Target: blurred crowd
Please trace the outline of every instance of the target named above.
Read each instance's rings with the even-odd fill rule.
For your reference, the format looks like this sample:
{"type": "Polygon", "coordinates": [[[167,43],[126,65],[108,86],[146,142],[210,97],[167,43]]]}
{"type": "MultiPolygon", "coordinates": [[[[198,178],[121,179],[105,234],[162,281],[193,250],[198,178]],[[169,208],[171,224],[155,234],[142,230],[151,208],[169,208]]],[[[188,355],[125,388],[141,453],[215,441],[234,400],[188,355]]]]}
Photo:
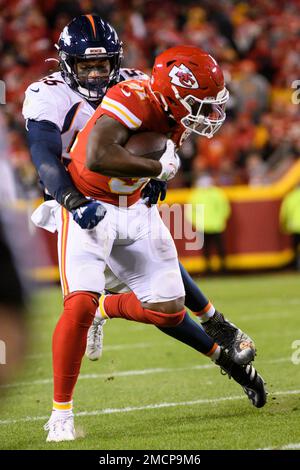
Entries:
{"type": "Polygon", "coordinates": [[[246,1],[232,0],[147,0],[66,1],[52,0],[0,0],[0,48],[1,52],[0,75],[6,86],[6,105],[0,108],[9,130],[9,152],[25,196],[34,197],[37,193],[36,174],[31,164],[24,129],[24,122],[20,111],[26,87],[33,81],[49,73],[55,63],[44,60],[57,56],[54,46],[63,27],[77,14],[95,12],[113,24],[124,44],[124,66],[138,68],[149,72],[155,56],[166,48],[183,43],[199,46],[212,54],[222,66],[231,96],[227,109],[227,121],[213,139],[195,138],[186,142],[181,151],[183,164],[179,174],[173,182],[173,186],[192,186],[205,174],[209,174],[218,185],[247,184],[253,185],[270,184],[281,176],[300,155],[300,106],[296,104],[297,93],[295,81],[300,80],[300,0],[250,0],[246,1]]]}

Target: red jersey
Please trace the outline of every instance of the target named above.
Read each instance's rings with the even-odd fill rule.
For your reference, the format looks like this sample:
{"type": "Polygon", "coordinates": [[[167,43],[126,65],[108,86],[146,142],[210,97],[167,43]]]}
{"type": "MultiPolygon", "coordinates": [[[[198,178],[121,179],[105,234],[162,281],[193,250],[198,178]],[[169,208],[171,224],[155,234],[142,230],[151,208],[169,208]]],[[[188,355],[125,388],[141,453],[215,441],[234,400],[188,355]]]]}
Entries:
{"type": "Polygon", "coordinates": [[[127,196],[127,206],[134,204],[140,197],[140,191],[149,178],[125,178],[105,176],[91,171],[85,166],[88,137],[97,120],[104,114],[108,115],[133,131],[152,131],[162,133],[173,139],[177,145],[184,130],[181,125],[170,127],[168,117],[151,91],[148,80],[127,80],[116,85],[108,91],[101,104],[78,135],[71,151],[71,163],[67,166],[75,185],[83,194],[108,203],[119,205],[119,196],[127,196]]]}

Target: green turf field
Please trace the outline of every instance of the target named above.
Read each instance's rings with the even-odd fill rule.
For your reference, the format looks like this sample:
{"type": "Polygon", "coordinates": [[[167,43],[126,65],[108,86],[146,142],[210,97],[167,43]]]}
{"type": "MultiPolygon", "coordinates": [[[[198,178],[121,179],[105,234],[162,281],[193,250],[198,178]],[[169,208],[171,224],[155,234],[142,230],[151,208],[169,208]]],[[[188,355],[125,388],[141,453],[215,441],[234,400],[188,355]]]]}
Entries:
{"type": "Polygon", "coordinates": [[[78,439],[71,443],[45,444],[46,433],[41,429],[49,414],[52,396],[51,369],[51,335],[61,307],[60,289],[56,288],[41,291],[36,298],[32,315],[32,348],[28,354],[23,374],[7,390],[8,397],[0,413],[0,449],[11,449],[228,449],[287,448],[300,448],[300,366],[291,362],[293,340],[300,340],[300,276],[289,274],[202,279],[200,284],[215,305],[255,339],[258,350],[257,367],[267,381],[269,393],[268,404],[260,410],[254,408],[237,384],[221,375],[217,367],[193,350],[164,335],[154,327],[116,319],[106,324],[103,358],[97,362],[84,361],[74,399],[78,439]]]}

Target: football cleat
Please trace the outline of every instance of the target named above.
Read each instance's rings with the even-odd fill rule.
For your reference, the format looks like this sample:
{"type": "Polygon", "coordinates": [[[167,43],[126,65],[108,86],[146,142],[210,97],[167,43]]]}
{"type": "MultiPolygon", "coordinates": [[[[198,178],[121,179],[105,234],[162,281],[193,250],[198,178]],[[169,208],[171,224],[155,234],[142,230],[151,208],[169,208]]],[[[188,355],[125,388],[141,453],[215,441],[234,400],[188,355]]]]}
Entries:
{"type": "Polygon", "coordinates": [[[256,354],[256,349],[254,343],[250,337],[232,323],[225,319],[222,313],[215,311],[215,314],[208,321],[201,323],[201,325],[207,334],[213,338],[221,347],[225,349],[232,358],[237,364],[245,365],[253,361],[256,354]]]}
{"type": "Polygon", "coordinates": [[[220,357],[215,362],[230,378],[232,377],[237,383],[241,385],[248,398],[252,403],[255,407],[259,408],[263,407],[266,403],[267,399],[267,392],[265,388],[265,383],[262,377],[258,373],[254,367],[250,364],[244,365],[236,364],[233,360],[228,354],[225,350],[221,349],[220,357]]]}
{"type": "Polygon", "coordinates": [[[87,343],[85,355],[91,360],[94,361],[98,360],[101,357],[103,348],[103,338],[104,336],[103,327],[106,321],[106,320],[95,317],[91,326],[88,331],[87,339],[87,343]]]}
{"type": "Polygon", "coordinates": [[[76,435],[74,425],[74,417],[71,413],[66,416],[60,414],[60,413],[53,412],[48,422],[45,425],[43,430],[48,431],[46,442],[53,442],[68,441],[75,440],[76,435]]]}

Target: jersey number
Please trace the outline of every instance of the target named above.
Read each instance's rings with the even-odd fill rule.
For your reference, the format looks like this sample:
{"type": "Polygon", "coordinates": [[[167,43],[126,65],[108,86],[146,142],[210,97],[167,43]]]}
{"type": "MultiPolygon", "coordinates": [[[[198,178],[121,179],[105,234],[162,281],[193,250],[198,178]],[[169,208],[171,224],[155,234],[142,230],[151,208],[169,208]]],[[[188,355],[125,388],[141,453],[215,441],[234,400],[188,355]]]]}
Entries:
{"type": "Polygon", "coordinates": [[[126,81],[126,88],[130,88],[129,89],[134,91],[139,97],[141,100],[145,100],[147,96],[143,86],[141,86],[135,83],[127,83],[126,81]]]}
{"type": "Polygon", "coordinates": [[[58,84],[59,83],[64,83],[63,81],[55,79],[54,78],[51,74],[50,76],[45,77],[40,80],[41,81],[46,84],[50,86],[54,86],[58,84]]]}
{"type": "Polygon", "coordinates": [[[123,194],[131,194],[133,193],[145,183],[148,179],[149,178],[136,178],[132,179],[130,178],[122,179],[114,177],[109,180],[108,185],[112,193],[123,194]]]}

